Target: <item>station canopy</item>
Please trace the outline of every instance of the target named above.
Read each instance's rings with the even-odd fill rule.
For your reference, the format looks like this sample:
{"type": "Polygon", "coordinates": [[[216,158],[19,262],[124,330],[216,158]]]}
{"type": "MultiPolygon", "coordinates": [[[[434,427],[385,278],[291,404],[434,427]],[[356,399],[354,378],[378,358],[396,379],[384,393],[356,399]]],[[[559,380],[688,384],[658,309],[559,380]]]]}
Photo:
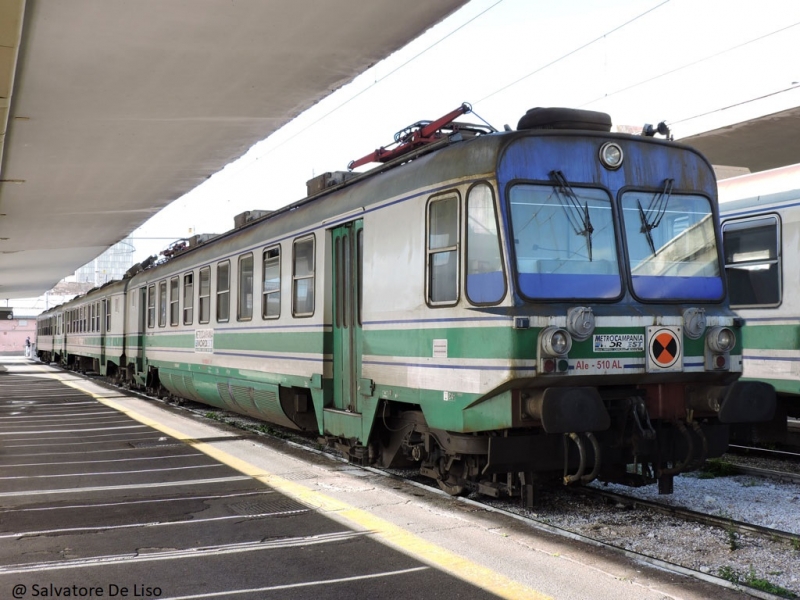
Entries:
{"type": "Polygon", "coordinates": [[[35,298],[122,239],[171,202],[184,195],[286,123],[465,4],[467,0],[441,0],[409,3],[396,0],[67,0],[1,0],[0,5],[0,299],[35,298]]]}

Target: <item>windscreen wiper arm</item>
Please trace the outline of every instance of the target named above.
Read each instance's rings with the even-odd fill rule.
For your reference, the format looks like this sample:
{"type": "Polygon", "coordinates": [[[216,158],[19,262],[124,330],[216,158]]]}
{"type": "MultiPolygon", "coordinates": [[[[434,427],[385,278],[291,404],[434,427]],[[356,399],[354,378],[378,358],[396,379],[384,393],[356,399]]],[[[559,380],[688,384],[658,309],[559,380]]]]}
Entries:
{"type": "Polygon", "coordinates": [[[651,233],[652,228],[648,222],[647,218],[640,202],[637,198],[637,203],[642,226],[641,232],[645,234],[652,253],[654,256],[656,253],[654,242],[651,233]]]}
{"type": "Polygon", "coordinates": [[[549,174],[559,186],[564,197],[560,194],[557,187],[556,190],[559,200],[575,233],[585,237],[587,248],[589,261],[592,262],[592,234],[594,230],[591,222],[587,201],[582,208],[580,202],[577,196],[561,171],[555,170],[549,174]],[[580,222],[576,224],[579,219],[580,222]]]}
{"type": "Polygon", "coordinates": [[[661,191],[655,194],[648,207],[647,211],[644,210],[639,200],[637,200],[642,227],[642,231],[646,236],[653,255],[655,255],[656,251],[652,237],[651,231],[659,226],[666,212],[671,195],[674,183],[674,179],[669,178],[664,180],[664,186],[661,191]],[[652,213],[655,213],[652,220],[647,217],[652,213]]]}
{"type": "Polygon", "coordinates": [[[673,188],[674,183],[674,179],[665,179],[664,186],[660,192],[654,195],[646,212],[648,216],[655,211],[653,219],[649,221],[648,226],[651,230],[658,227],[665,214],[673,188]]]}

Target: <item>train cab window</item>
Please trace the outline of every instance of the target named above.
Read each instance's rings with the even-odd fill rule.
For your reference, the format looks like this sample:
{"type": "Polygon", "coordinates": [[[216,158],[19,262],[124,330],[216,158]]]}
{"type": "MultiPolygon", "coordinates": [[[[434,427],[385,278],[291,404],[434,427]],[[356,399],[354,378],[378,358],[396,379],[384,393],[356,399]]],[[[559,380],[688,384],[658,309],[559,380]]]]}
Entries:
{"type": "Polygon", "coordinates": [[[314,310],[315,255],[314,257],[315,238],[312,236],[300,239],[294,241],[293,274],[293,316],[298,317],[304,317],[313,316],[314,310]]]}
{"type": "MultiPolygon", "coordinates": [[[[105,311],[105,331],[107,332],[111,331],[111,303],[107,300],[103,300],[103,304],[105,311]]],[[[115,309],[116,307],[116,303],[118,299],[115,299],[115,309]]]]}
{"type": "Polygon", "coordinates": [[[239,257],[237,319],[243,321],[251,320],[253,313],[253,275],[254,271],[253,258],[253,253],[239,257]]]}
{"type": "Polygon", "coordinates": [[[722,229],[725,264],[731,306],[738,307],[763,306],[778,306],[781,302],[781,245],[778,216],[770,215],[751,219],[727,221],[722,224],[722,229]]]}
{"type": "Polygon", "coordinates": [[[482,183],[471,188],[467,196],[466,283],[466,296],[472,304],[495,304],[505,296],[505,282],[495,206],[492,191],[489,185],[482,183]]]}
{"type": "Polygon", "coordinates": [[[225,322],[229,321],[230,315],[230,262],[226,261],[217,264],[216,299],[217,303],[216,308],[216,318],[217,322],[225,322]]]}
{"type": "Polygon", "coordinates": [[[280,247],[276,246],[263,251],[263,277],[262,306],[262,318],[267,319],[278,318],[280,315],[280,297],[281,279],[280,256],[280,247]]]}
{"type": "Polygon", "coordinates": [[[152,329],[155,325],[156,309],[155,285],[148,285],[147,292],[147,327],[152,329]]]}
{"type": "Polygon", "coordinates": [[[517,184],[509,189],[509,199],[513,246],[517,280],[521,294],[530,299],[552,300],[585,298],[611,300],[619,297],[622,291],[611,199],[605,190],[571,185],[563,172],[553,170],[551,185],[517,184]]]}
{"type": "Polygon", "coordinates": [[[165,279],[164,281],[159,282],[159,302],[158,323],[159,327],[166,327],[167,311],[167,283],[165,279]]]}
{"type": "Polygon", "coordinates": [[[202,324],[206,324],[210,322],[210,267],[206,267],[199,270],[199,322],[202,324]]]}
{"type": "Polygon", "coordinates": [[[184,274],[183,279],[183,325],[191,325],[193,321],[193,301],[194,297],[193,286],[193,278],[194,272],[184,274]]]}
{"type": "Polygon", "coordinates": [[[443,197],[432,199],[428,206],[427,265],[427,292],[428,302],[434,306],[454,305],[458,299],[458,290],[459,216],[459,201],[458,196],[450,194],[443,197]]]}
{"type": "Polygon", "coordinates": [[[179,323],[179,277],[172,277],[170,281],[169,308],[170,318],[170,326],[177,326],[179,323]]]}
{"type": "Polygon", "coordinates": [[[654,191],[626,191],[620,197],[633,294],[642,300],[720,300],[723,295],[723,282],[720,268],[714,218],[709,199],[704,196],[672,193],[668,179],[661,190],[654,191]]]}

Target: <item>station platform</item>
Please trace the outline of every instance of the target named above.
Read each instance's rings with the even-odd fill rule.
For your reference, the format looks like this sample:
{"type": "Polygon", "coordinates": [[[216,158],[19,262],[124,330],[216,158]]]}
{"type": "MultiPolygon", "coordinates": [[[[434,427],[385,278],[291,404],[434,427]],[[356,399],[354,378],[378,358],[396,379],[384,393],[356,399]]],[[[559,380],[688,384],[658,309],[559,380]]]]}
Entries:
{"type": "Polygon", "coordinates": [[[613,551],[553,535],[521,521],[295,447],[277,439],[253,436],[22,357],[0,357],[0,598],[156,598],[167,599],[359,598],[380,599],[475,598],[594,600],[732,599],[750,596],[692,578],[668,573],[613,551]]]}

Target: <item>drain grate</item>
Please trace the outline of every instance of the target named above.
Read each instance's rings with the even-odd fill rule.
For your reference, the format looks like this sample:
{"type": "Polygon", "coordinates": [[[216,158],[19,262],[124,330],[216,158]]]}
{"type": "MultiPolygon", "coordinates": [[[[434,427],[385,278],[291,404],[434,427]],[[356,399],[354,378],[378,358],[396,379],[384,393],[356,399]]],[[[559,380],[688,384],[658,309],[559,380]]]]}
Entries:
{"type": "Polygon", "coordinates": [[[243,516],[253,516],[258,515],[277,516],[307,512],[310,510],[308,507],[292,499],[280,496],[275,498],[246,501],[228,505],[228,508],[236,514],[243,516]]]}

